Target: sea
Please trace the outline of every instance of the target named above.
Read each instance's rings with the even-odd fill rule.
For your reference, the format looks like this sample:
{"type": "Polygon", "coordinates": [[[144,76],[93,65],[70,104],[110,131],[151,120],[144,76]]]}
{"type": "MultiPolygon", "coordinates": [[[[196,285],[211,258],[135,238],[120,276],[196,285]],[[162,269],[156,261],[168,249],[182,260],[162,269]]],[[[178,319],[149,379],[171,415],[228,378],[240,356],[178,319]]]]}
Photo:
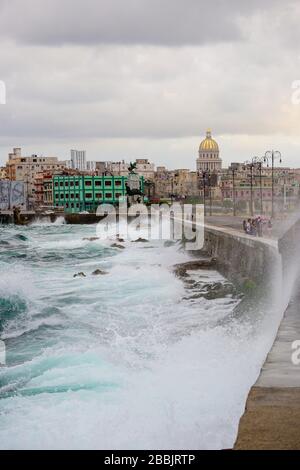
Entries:
{"type": "Polygon", "coordinates": [[[142,242],[124,241],[122,249],[114,244],[113,237],[97,239],[96,225],[67,225],[61,217],[56,222],[38,221],[28,226],[0,225],[0,340],[6,351],[6,363],[0,366],[0,449],[229,449],[233,446],[249,390],[256,379],[274,338],[282,313],[273,304],[268,308],[257,300],[250,305],[236,288],[217,271],[205,269],[187,271],[187,276],[180,278],[174,273],[174,265],[194,260],[194,254],[185,251],[180,243],[168,243],[164,240],[142,242]],[[101,270],[102,274],[93,275],[94,270],[101,270]]]}

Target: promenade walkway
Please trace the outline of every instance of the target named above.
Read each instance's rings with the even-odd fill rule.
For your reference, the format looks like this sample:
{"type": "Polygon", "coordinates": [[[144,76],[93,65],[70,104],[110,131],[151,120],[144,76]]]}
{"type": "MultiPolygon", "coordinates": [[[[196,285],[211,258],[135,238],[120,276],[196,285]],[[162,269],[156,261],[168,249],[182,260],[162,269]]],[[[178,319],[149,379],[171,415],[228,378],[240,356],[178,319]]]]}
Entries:
{"type": "MultiPolygon", "coordinates": [[[[246,405],[246,410],[241,419],[237,438],[234,449],[239,450],[257,449],[266,450],[280,449],[285,450],[300,450],[300,364],[296,363],[300,356],[300,347],[298,346],[299,354],[292,347],[296,341],[300,341],[300,283],[296,280],[298,284],[278,330],[273,346],[267,357],[257,381],[250,391],[246,405]]],[[[280,227],[282,232],[291,226],[297,215],[280,227]]],[[[271,243],[277,243],[275,239],[271,243]]]]}
{"type": "Polygon", "coordinates": [[[289,450],[300,450],[300,364],[296,365],[292,361],[292,354],[297,352],[291,347],[295,341],[300,340],[300,328],[299,295],[293,299],[286,312],[279,328],[277,336],[256,383],[250,391],[246,405],[246,411],[241,419],[235,449],[239,450],[256,449],[272,450],[276,449],[289,450]]]}
{"type": "MultiPolygon", "coordinates": [[[[257,381],[251,389],[247,400],[245,412],[241,418],[237,438],[234,449],[239,450],[259,449],[264,450],[280,449],[284,450],[295,449],[300,450],[300,364],[293,363],[292,356],[300,361],[300,347],[298,346],[299,354],[292,347],[296,340],[300,342],[300,281],[298,285],[280,324],[274,343],[267,357],[257,381]]],[[[211,229],[226,233],[238,238],[266,244],[278,251],[278,241],[295,222],[299,218],[299,214],[293,214],[290,218],[276,222],[271,238],[261,237],[252,237],[244,233],[242,226],[243,218],[227,216],[209,216],[205,218],[205,226],[211,229]]],[[[283,286],[284,290],[289,286],[283,286]]]]}

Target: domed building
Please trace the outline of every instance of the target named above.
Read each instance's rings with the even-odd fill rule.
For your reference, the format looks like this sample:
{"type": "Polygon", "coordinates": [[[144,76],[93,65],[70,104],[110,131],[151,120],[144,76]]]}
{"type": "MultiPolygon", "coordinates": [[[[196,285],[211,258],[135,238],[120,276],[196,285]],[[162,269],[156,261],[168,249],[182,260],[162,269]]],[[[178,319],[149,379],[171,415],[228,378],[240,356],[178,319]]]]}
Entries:
{"type": "Polygon", "coordinates": [[[198,175],[204,171],[208,170],[212,173],[218,173],[222,168],[222,161],[219,156],[219,147],[216,141],[212,138],[210,130],[207,130],[206,137],[201,143],[199,147],[199,156],[197,160],[197,169],[198,175]]]}

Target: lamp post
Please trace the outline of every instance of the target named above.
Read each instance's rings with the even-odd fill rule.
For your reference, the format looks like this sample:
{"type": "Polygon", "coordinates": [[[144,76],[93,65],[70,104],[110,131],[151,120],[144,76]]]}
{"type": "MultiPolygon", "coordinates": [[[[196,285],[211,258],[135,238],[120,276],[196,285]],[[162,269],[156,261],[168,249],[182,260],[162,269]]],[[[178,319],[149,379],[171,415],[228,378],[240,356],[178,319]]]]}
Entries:
{"type": "Polygon", "coordinates": [[[208,183],[209,189],[210,207],[210,217],[212,214],[212,201],[211,182],[211,175],[209,170],[207,169],[202,172],[203,186],[203,191],[204,209],[204,215],[206,215],[206,186],[207,188],[206,180],[208,183]]]}
{"type": "Polygon", "coordinates": [[[233,164],[231,165],[232,179],[232,192],[233,210],[233,216],[236,216],[236,199],[235,182],[235,177],[238,170],[238,167],[233,164]]]}
{"type": "Polygon", "coordinates": [[[259,170],[260,184],[260,206],[261,216],[263,213],[263,200],[262,181],[262,170],[263,164],[265,161],[264,157],[253,157],[252,162],[253,163],[257,166],[259,170]]]}
{"type": "Polygon", "coordinates": [[[259,168],[260,178],[260,202],[261,214],[263,210],[263,204],[262,183],[262,166],[265,161],[265,157],[260,158],[258,157],[253,157],[251,161],[249,162],[250,161],[245,162],[245,168],[249,168],[250,170],[250,179],[251,197],[250,208],[251,216],[255,215],[254,214],[253,203],[253,182],[254,170],[257,166],[259,168]]]}
{"type": "Polygon", "coordinates": [[[282,163],[282,157],[280,152],[272,150],[273,151],[267,151],[265,154],[264,158],[264,162],[266,162],[268,167],[269,167],[269,162],[271,159],[271,164],[272,172],[271,170],[272,180],[272,219],[273,219],[275,214],[274,201],[274,164],[276,159],[279,159],[279,163],[282,163]]]}
{"type": "Polygon", "coordinates": [[[252,162],[247,161],[246,163],[245,161],[245,167],[246,169],[250,169],[250,213],[253,218],[254,213],[253,206],[253,170],[255,166],[255,164],[252,160],[252,162]]]}
{"type": "Polygon", "coordinates": [[[203,195],[204,211],[204,216],[206,216],[206,175],[204,170],[202,173],[203,189],[203,195]]]}

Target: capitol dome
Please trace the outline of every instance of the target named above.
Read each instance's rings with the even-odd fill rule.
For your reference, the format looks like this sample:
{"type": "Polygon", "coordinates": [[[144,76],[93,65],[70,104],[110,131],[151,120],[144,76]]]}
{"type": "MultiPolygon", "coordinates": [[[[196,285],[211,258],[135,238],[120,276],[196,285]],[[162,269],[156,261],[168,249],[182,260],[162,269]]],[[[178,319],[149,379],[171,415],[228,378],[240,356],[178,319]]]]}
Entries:
{"type": "Polygon", "coordinates": [[[212,138],[210,129],[206,133],[206,137],[201,143],[199,147],[199,153],[198,151],[199,156],[197,160],[197,170],[198,174],[202,174],[203,172],[208,170],[214,172],[219,172],[222,168],[222,161],[219,155],[219,147],[216,141],[212,138]]]}
{"type": "Polygon", "coordinates": [[[219,151],[219,148],[217,143],[211,136],[211,132],[209,129],[206,134],[206,138],[201,142],[199,149],[199,151],[203,152],[204,151],[219,151]]]}

